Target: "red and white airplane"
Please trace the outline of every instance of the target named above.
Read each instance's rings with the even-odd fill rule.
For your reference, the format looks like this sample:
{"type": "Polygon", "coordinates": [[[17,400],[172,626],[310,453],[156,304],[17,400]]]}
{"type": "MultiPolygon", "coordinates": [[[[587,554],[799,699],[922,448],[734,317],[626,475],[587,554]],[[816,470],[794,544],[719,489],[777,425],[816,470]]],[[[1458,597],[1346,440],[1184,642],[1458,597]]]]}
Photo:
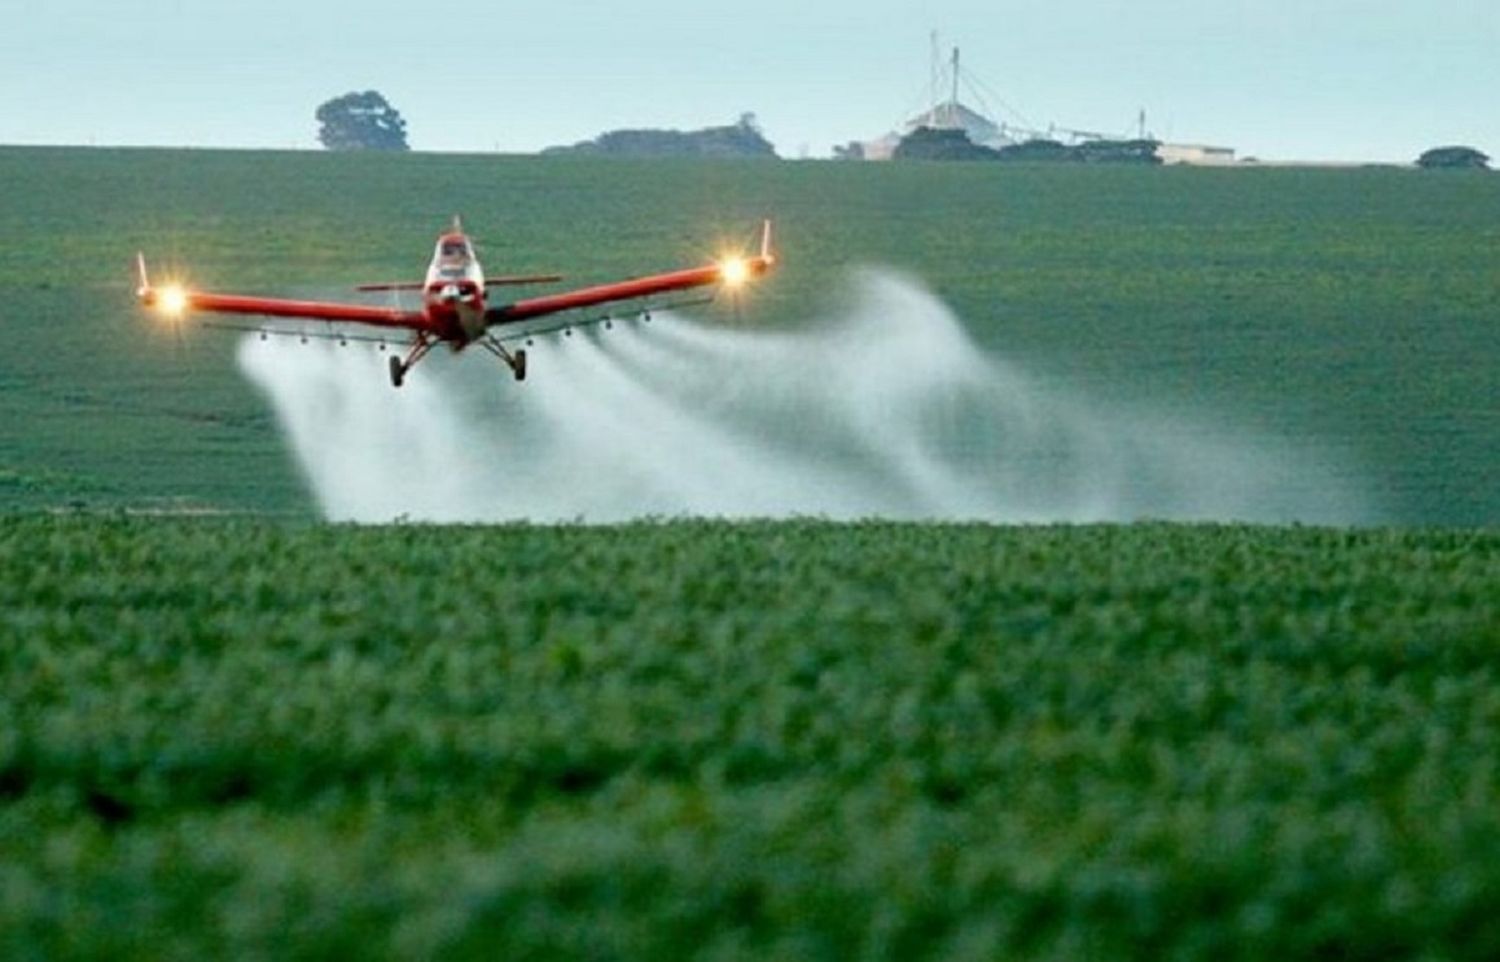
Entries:
{"type": "MultiPolygon", "coordinates": [[[[771,221],[764,222],[758,255],[726,257],[709,265],[494,305],[487,303],[486,295],[490,287],[559,281],[556,275],[486,278],[470,241],[456,216],[451,229],[440,235],[423,283],[364,285],[360,291],[421,291],[421,310],[353,304],[290,300],[197,291],[176,283],[152,286],[143,254],[137,256],[138,283],[137,296],[141,304],[177,320],[190,312],[302,319],[332,323],[354,323],[412,335],[406,357],[390,357],[390,374],[393,386],[400,387],[406,375],[436,344],[447,343],[455,352],[475,343],[507,363],[517,381],[526,378],[526,350],[509,350],[503,342],[541,333],[523,322],[558,314],[698,288],[717,287],[734,290],[770,271],[777,261],[771,246],[771,221]],[[516,325],[522,325],[513,336],[500,336],[494,331],[516,325]]],[[[297,332],[254,328],[235,328],[282,334],[297,332]]],[[[576,322],[582,324],[608,319],[607,315],[576,322]]]]}

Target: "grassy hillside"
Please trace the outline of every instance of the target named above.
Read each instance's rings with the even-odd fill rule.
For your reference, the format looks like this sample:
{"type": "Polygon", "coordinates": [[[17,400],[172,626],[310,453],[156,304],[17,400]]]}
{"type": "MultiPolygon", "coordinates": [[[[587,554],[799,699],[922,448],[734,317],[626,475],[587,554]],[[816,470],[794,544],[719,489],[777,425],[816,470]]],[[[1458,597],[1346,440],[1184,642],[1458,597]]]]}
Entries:
{"type": "Polygon", "coordinates": [[[1494,958],[1500,951],[1500,696],[1494,671],[1500,639],[1500,539],[1495,534],[1159,526],[1055,528],[701,522],[604,528],[346,528],[251,521],[0,517],[0,952],[5,957],[867,958],[1205,959],[1494,958]]]}
{"type": "Polygon", "coordinates": [[[199,283],[275,294],[341,296],[356,282],[414,277],[423,267],[433,233],[457,210],[480,238],[491,270],[563,270],[580,283],[700,260],[723,237],[748,237],[763,214],[777,218],[786,266],[737,323],[791,327],[836,308],[848,266],[889,264],[921,279],[958,312],[975,337],[1043,380],[1107,406],[1136,402],[1171,415],[1212,413],[1214,421],[1283,437],[1346,464],[1370,486],[1388,521],[1422,523],[1494,523],[1500,514],[1500,419],[1495,371],[1500,368],[1500,177],[1393,170],[1161,170],[925,165],[651,162],[463,156],[377,156],[5,148],[0,161],[0,503],[21,507],[118,504],[309,512],[311,508],[263,403],[233,370],[233,338],[194,332],[179,341],[147,324],[130,305],[129,257],[138,248],[190,268],[199,283]]]}

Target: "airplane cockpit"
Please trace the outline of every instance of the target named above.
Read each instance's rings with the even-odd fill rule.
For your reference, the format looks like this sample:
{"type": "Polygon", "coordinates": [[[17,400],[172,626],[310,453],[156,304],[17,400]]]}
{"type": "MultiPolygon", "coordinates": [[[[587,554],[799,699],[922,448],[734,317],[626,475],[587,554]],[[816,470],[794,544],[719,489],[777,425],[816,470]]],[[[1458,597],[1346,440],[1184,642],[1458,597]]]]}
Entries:
{"type": "Polygon", "coordinates": [[[477,272],[477,261],[472,247],[467,238],[461,235],[445,235],[439,239],[435,250],[433,263],[429,272],[429,281],[441,280],[448,281],[469,278],[477,272]]]}
{"type": "Polygon", "coordinates": [[[446,238],[438,244],[437,259],[446,262],[454,261],[465,263],[473,259],[473,252],[466,241],[446,238]]]}

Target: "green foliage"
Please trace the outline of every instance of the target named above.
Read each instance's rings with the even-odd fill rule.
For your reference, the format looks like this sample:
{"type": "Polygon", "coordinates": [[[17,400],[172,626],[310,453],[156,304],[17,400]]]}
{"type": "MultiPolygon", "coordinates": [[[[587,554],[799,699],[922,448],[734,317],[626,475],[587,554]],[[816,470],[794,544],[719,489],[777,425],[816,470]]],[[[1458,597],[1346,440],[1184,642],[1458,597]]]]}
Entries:
{"type": "Polygon", "coordinates": [[[1450,146],[1430,149],[1422,154],[1417,161],[1418,166],[1425,169],[1488,169],[1490,157],[1482,152],[1472,147],[1460,146],[1450,146]]]}
{"type": "Polygon", "coordinates": [[[1033,139],[1008,146],[1000,151],[1002,159],[1014,162],[1069,162],[1077,159],[1076,155],[1066,144],[1050,139],[1033,139]]]}
{"type": "MultiPolygon", "coordinates": [[[[341,299],[370,279],[419,279],[433,236],[457,210],[483,241],[484,264],[494,273],[564,272],[581,285],[693,262],[722,243],[751,243],[761,217],[774,216],[785,256],[777,273],[735,312],[714,308],[701,315],[713,324],[802,328],[844,310],[851,266],[883,264],[919,280],[952,308],[978,343],[1026,372],[1036,386],[1096,408],[1136,410],[1273,436],[1340,463],[1376,498],[1382,517],[1400,523],[1495,524],[1500,518],[1500,410],[1493,402],[1500,359],[1500,264],[1493,255],[1500,216],[1500,177],[1419,177],[1406,170],[1141,169],[1125,165],[755,163],[420,155],[0,148],[0,235],[15,239],[0,254],[0,465],[27,477],[95,479],[108,491],[29,487],[0,490],[0,510],[67,506],[190,507],[311,514],[313,510],[266,403],[236,371],[234,336],[155,326],[133,307],[131,257],[144,249],[158,273],[185,268],[197,282],[252,293],[341,299]]],[[[537,342],[531,377],[545,378],[547,345],[537,342]]]]}
{"type": "Polygon", "coordinates": [[[315,116],[320,125],[318,138],[326,149],[338,151],[362,150],[395,151],[408,151],[405,119],[376,91],[352,92],[319,105],[315,116]]]}
{"type": "Polygon", "coordinates": [[[991,161],[999,159],[999,152],[990,148],[974,144],[962,128],[937,128],[924,126],[917,128],[902,138],[893,153],[893,159],[900,161],[918,160],[929,161],[991,161]]]}
{"type": "Polygon", "coordinates": [[[14,517],[0,518],[0,921],[9,957],[552,957],[1196,959],[1494,958],[1500,948],[1494,905],[1500,889],[1500,538],[1495,533],[1291,530],[1165,526],[1008,529],[980,526],[682,523],[601,528],[309,528],[249,521],[14,517]]]}
{"type": "Polygon", "coordinates": [[[833,146],[832,152],[835,160],[861,161],[865,159],[865,151],[864,144],[859,141],[851,141],[846,144],[833,146]]]}
{"type": "Polygon", "coordinates": [[[1149,139],[1127,140],[1094,140],[1082,142],[1071,149],[1077,160],[1084,163],[1110,163],[1141,164],[1151,166],[1162,164],[1162,159],[1156,154],[1161,142],[1149,139]]]}
{"type": "Polygon", "coordinates": [[[999,149],[997,159],[1014,162],[1078,163],[1101,164],[1126,164],[1156,166],[1163,164],[1157,152],[1161,142],[1149,139],[1127,140],[1092,140],[1069,146],[1053,140],[1037,139],[999,149]]]}
{"type": "Polygon", "coordinates": [[[1122,141],[1108,140],[1092,140],[1069,146],[1053,140],[1036,139],[995,149],[974,144],[963,129],[919,127],[903,138],[892,155],[897,160],[989,161],[1052,163],[1126,164],[1155,166],[1163,163],[1157,152],[1160,142],[1148,139],[1122,141]]]}
{"type": "Polygon", "coordinates": [[[686,132],[674,130],[634,129],[610,131],[594,139],[570,146],[549,148],[542,152],[549,156],[570,155],[653,158],[691,157],[708,158],[776,158],[775,149],[758,128],[753,114],[746,113],[736,124],[686,132]]]}

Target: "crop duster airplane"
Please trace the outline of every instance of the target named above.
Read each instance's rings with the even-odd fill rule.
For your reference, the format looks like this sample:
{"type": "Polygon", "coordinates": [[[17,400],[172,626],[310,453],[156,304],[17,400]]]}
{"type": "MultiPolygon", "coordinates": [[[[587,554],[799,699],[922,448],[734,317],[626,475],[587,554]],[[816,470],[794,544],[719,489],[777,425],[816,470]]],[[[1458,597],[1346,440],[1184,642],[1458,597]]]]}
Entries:
{"type": "MultiPolygon", "coordinates": [[[[771,221],[764,222],[758,256],[729,256],[704,266],[492,305],[486,298],[491,287],[560,281],[559,275],[486,278],[457,216],[450,230],[440,235],[423,283],[371,284],[356,288],[362,291],[421,291],[421,310],[354,304],[278,299],[200,291],[175,283],[153,286],[148,277],[144,254],[137,254],[138,285],[137,296],[142,305],[177,320],[192,312],[302,319],[336,324],[351,323],[412,335],[406,357],[392,356],[388,365],[393,386],[400,387],[407,373],[437,344],[447,343],[455,352],[476,344],[503,360],[518,381],[526,379],[526,350],[509,350],[504,342],[575,325],[570,323],[543,330],[525,322],[569,312],[711,286],[734,290],[769,272],[777,261],[771,246],[771,221]]],[[[229,325],[208,325],[279,334],[297,333],[291,331],[229,325]]],[[[573,323],[584,324],[610,320],[607,314],[573,323]]],[[[358,335],[334,334],[342,341],[358,335]]],[[[384,336],[362,339],[384,341],[384,336]]]]}

